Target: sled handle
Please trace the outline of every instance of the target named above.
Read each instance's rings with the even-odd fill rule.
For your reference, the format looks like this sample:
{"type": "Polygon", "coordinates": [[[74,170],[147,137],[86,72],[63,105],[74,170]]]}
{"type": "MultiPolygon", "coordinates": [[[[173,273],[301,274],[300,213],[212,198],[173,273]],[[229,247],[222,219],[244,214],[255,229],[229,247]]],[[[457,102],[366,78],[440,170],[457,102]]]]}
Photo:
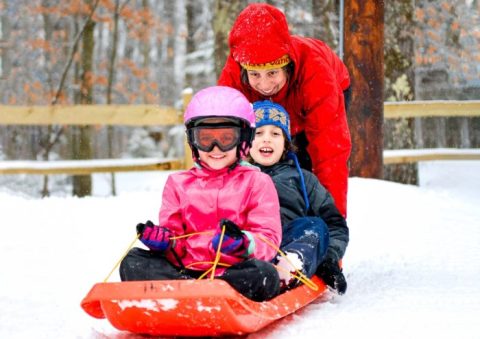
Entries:
{"type": "Polygon", "coordinates": [[[114,266],[103,281],[104,283],[108,281],[113,272],[117,269],[121,262],[125,257],[138,239],[139,239],[140,234],[136,234],[135,237],[129,245],[127,249],[125,250],[123,254],[120,258],[115,264],[114,266]]]}

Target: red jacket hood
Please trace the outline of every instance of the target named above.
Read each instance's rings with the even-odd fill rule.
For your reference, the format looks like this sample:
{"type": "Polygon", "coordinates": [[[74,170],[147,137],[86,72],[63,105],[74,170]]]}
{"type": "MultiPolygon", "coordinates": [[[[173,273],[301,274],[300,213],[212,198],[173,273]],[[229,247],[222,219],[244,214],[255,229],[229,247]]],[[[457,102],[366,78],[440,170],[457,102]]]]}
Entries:
{"type": "Polygon", "coordinates": [[[295,57],[292,53],[292,43],[285,15],[278,9],[270,5],[262,3],[255,3],[248,6],[240,13],[233,26],[229,36],[229,44],[230,50],[235,61],[239,63],[258,64],[267,63],[278,59],[287,53],[293,61],[295,57]]]}

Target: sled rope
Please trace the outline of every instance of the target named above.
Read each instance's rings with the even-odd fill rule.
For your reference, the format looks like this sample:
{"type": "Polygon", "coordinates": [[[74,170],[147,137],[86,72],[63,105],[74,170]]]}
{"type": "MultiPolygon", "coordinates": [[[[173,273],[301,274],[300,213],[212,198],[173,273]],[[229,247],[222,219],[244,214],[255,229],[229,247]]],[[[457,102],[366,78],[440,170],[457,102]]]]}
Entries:
{"type": "Polygon", "coordinates": [[[216,254],[214,262],[211,268],[210,269],[211,273],[210,280],[213,280],[215,276],[215,271],[216,267],[218,264],[220,259],[221,251],[220,251],[224,236],[225,232],[225,225],[222,225],[222,231],[220,235],[219,244],[216,254]]]}
{"type": "MultiPolygon", "coordinates": [[[[136,234],[135,237],[124,252],[120,258],[115,264],[111,270],[103,281],[103,282],[107,282],[110,278],[114,271],[117,269],[121,262],[126,256],[135,243],[139,238],[141,234],[136,234]]],[[[201,232],[196,232],[183,235],[179,236],[171,237],[171,239],[179,239],[188,237],[199,234],[204,234],[213,233],[213,231],[205,231],[201,232]]]]}
{"type": "MultiPolygon", "coordinates": [[[[213,268],[213,265],[216,263],[212,261],[198,261],[193,263],[192,263],[189,265],[187,265],[187,268],[197,265],[208,265],[208,264],[212,265],[209,269],[202,273],[197,279],[198,280],[203,279],[208,273],[212,272],[213,268]]],[[[226,264],[219,262],[218,261],[217,266],[229,267],[233,265],[226,264]]]]}
{"type": "MultiPolygon", "coordinates": [[[[306,276],[299,270],[295,266],[283,251],[266,238],[260,235],[253,235],[271,247],[279,254],[286,259],[289,264],[295,269],[295,274],[292,274],[293,277],[303,283],[311,289],[317,292],[318,286],[313,281],[306,276]]],[[[210,268],[204,272],[196,279],[200,280],[210,273],[210,280],[214,280],[217,266],[222,266],[227,267],[232,266],[220,262],[221,251],[220,251],[225,232],[225,225],[223,225],[219,241],[219,245],[213,262],[196,262],[187,266],[187,268],[199,264],[213,264],[210,268]]],[[[106,277],[103,282],[107,282],[113,273],[118,267],[140,236],[138,233],[135,237],[111,270],[106,277]]],[[[170,239],[177,239],[186,238],[195,235],[213,233],[213,231],[208,231],[196,232],[173,237],[170,239]]],[[[277,266],[276,268],[286,272],[286,270],[277,266]]]]}
{"type": "MultiPolygon", "coordinates": [[[[281,249],[274,245],[274,244],[264,237],[260,235],[254,235],[258,238],[264,242],[272,248],[276,250],[278,254],[279,254],[286,259],[289,264],[295,269],[295,274],[292,274],[292,276],[303,283],[311,289],[315,291],[317,291],[319,288],[313,281],[306,276],[299,270],[298,270],[288,257],[285,254],[281,249]]],[[[276,267],[276,268],[281,270],[287,272],[286,270],[277,266],[276,267]]]]}
{"type": "MultiPolygon", "coordinates": [[[[187,265],[186,268],[190,268],[196,265],[205,265],[209,264],[212,265],[215,263],[212,261],[201,261],[203,262],[198,261],[200,262],[195,262],[187,265]]],[[[216,264],[219,266],[227,267],[230,267],[231,265],[219,262],[216,264]]]]}
{"type": "Polygon", "coordinates": [[[211,234],[215,231],[212,230],[208,230],[210,231],[195,232],[187,234],[171,237],[171,239],[177,239],[186,238],[194,235],[205,234],[211,234]]]}
{"type": "MultiPolygon", "coordinates": [[[[254,235],[259,239],[268,245],[272,248],[279,254],[287,260],[291,267],[295,269],[295,274],[292,274],[293,277],[301,282],[314,291],[318,291],[319,287],[309,278],[299,270],[295,266],[291,261],[285,254],[281,249],[276,246],[266,238],[260,235],[254,235]]],[[[215,260],[210,268],[201,275],[198,279],[201,279],[210,273],[211,273],[210,280],[214,279],[216,267],[221,266],[229,267],[231,265],[224,264],[219,262],[220,257],[221,253],[220,251],[225,231],[225,227],[223,224],[222,228],[222,232],[220,237],[219,244],[216,254],[215,260]]],[[[207,264],[212,262],[195,262],[187,266],[190,267],[196,264],[207,264]]],[[[275,266],[278,269],[288,273],[285,269],[275,266]]]]}
{"type": "Polygon", "coordinates": [[[127,249],[126,249],[121,257],[115,264],[111,271],[110,271],[106,277],[103,282],[107,282],[114,271],[117,269],[121,262],[125,257],[138,239],[140,235],[136,233],[135,237],[129,245],[127,249]]]}

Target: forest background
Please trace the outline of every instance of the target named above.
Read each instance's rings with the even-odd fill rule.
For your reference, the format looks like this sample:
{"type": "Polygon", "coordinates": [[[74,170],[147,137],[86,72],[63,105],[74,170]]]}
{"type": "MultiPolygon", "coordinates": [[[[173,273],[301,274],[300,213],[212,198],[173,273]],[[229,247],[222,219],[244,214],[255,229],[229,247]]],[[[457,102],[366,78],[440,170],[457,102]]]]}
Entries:
{"type": "MultiPolygon", "coordinates": [[[[251,1],[197,0],[170,1],[166,0],[0,0],[0,105],[104,104],[153,104],[182,108],[182,89],[191,88],[195,91],[215,84],[228,52],[227,39],[229,30],[238,13],[251,1]]],[[[385,0],[384,81],[385,101],[436,100],[479,100],[480,94],[480,2],[476,0],[431,1],[426,0],[385,0]]],[[[179,126],[132,127],[120,126],[10,126],[0,126],[0,160],[40,160],[108,158],[183,157],[183,129],[179,126]]],[[[434,147],[478,148],[480,144],[480,118],[417,118],[386,120],[384,128],[384,145],[386,149],[434,147]]],[[[340,53],[340,0],[279,0],[265,1],[285,11],[292,33],[321,39],[340,53]]],[[[32,195],[58,193],[88,195],[88,176],[53,176],[46,192],[37,176],[0,176],[0,185],[32,195]]],[[[416,184],[416,165],[385,165],[384,173],[385,179],[416,184]]]]}

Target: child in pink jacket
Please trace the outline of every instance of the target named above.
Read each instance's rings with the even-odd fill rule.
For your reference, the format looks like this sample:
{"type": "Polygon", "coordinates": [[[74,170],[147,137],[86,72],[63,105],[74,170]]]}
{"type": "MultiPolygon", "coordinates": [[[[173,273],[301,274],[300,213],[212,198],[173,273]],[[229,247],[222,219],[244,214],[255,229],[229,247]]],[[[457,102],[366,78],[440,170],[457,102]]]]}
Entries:
{"type": "Polygon", "coordinates": [[[153,280],[198,278],[212,267],[217,251],[220,246],[220,263],[214,272],[217,277],[226,281],[238,291],[249,298],[258,301],[268,300],[279,293],[279,276],[275,268],[270,262],[277,254],[275,248],[281,244],[281,226],[278,196],[271,178],[243,160],[251,145],[255,124],[255,116],[252,106],[242,93],[230,87],[214,86],[200,91],[193,97],[185,112],[184,119],[189,144],[192,150],[195,165],[192,169],[171,174],[165,184],[158,226],[149,221],[144,224],[138,224],[137,229],[140,239],[150,250],[133,248],[121,263],[120,274],[122,280],[153,280]],[[226,229],[221,239],[222,228],[226,229]]]}

